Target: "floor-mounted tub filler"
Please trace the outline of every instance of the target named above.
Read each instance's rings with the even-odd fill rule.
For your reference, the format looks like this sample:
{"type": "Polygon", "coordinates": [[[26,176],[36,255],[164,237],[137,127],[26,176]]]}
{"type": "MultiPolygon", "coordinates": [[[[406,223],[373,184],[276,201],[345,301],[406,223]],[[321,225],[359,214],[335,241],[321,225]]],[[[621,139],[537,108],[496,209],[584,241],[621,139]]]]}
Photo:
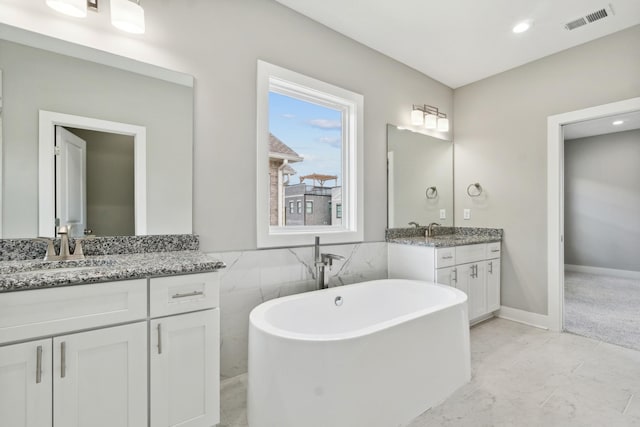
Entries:
{"type": "Polygon", "coordinates": [[[255,308],[250,315],[248,394],[248,419],[250,427],[387,427],[404,425],[431,407],[440,403],[470,379],[470,358],[467,296],[457,289],[437,284],[408,280],[379,280],[284,297],[266,302],[255,308]]]}

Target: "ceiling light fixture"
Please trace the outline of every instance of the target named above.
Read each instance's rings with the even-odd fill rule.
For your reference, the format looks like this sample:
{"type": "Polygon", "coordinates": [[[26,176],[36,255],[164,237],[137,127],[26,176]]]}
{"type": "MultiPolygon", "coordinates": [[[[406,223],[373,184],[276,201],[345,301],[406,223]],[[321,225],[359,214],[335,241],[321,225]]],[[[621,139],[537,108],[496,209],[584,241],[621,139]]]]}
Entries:
{"type": "Polygon", "coordinates": [[[622,120],[617,120],[613,122],[612,121],[612,125],[617,126],[621,125],[625,122],[622,120]]]}
{"type": "MultiPolygon", "coordinates": [[[[140,0],[110,0],[111,22],[113,26],[123,31],[136,34],[143,34],[145,31],[145,23],[144,10],[140,5],[140,0]]],[[[46,0],[46,4],[52,9],[70,16],[83,18],[87,16],[87,9],[98,11],[98,0],[46,0]]]]}
{"type": "Polygon", "coordinates": [[[425,129],[437,130],[441,132],[449,132],[449,121],[446,114],[439,111],[437,107],[426,105],[413,105],[411,115],[411,121],[413,125],[420,125],[424,124],[425,129]]]}
{"type": "Polygon", "coordinates": [[[52,9],[69,16],[82,18],[86,17],[87,13],[87,0],[46,0],[46,4],[52,9]]]}
{"type": "Polygon", "coordinates": [[[530,29],[532,25],[532,21],[531,20],[527,20],[517,23],[512,29],[513,33],[519,34],[525,32],[530,29]]]}

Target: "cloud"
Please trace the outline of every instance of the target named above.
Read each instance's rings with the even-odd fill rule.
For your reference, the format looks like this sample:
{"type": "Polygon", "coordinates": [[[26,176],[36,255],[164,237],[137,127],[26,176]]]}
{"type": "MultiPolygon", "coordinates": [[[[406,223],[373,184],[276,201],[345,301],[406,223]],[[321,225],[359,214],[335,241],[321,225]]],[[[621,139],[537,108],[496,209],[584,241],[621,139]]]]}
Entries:
{"type": "Polygon", "coordinates": [[[310,126],[322,129],[341,129],[342,125],[341,121],[339,120],[316,119],[311,119],[308,123],[310,126]]]}
{"type": "Polygon", "coordinates": [[[337,148],[341,148],[341,136],[326,137],[325,135],[325,137],[321,137],[319,138],[319,142],[324,143],[332,147],[337,148]]]}
{"type": "Polygon", "coordinates": [[[282,117],[287,119],[291,119],[297,117],[293,114],[287,113],[286,114],[282,114],[282,117]]]}

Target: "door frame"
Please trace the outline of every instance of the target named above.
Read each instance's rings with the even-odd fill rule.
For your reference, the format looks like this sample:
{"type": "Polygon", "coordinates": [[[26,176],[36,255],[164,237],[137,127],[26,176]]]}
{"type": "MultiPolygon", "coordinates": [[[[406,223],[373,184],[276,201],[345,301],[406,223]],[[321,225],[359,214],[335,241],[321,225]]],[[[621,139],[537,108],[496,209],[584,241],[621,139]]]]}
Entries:
{"type": "Polygon", "coordinates": [[[141,126],[43,110],[39,110],[39,145],[38,168],[39,172],[38,181],[38,217],[39,225],[38,230],[39,236],[55,238],[55,199],[54,160],[55,126],[61,126],[119,134],[133,136],[134,140],[134,197],[135,235],[146,235],[147,231],[146,136],[146,127],[141,126]]]}
{"type": "Polygon", "coordinates": [[[548,328],[553,331],[562,331],[564,326],[564,144],[563,125],[640,110],[640,97],[624,100],[560,114],[549,116],[547,122],[547,237],[548,281],[548,328]]]}

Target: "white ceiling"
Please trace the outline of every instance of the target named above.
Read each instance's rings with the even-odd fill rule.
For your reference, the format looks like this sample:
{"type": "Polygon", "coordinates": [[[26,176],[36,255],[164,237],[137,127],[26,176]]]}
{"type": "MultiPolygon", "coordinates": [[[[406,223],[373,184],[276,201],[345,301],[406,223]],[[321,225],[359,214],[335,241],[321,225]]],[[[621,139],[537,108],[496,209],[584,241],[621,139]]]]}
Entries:
{"type": "Polygon", "coordinates": [[[297,0],[276,0],[280,3],[353,39],[401,62],[453,88],[459,87],[546,56],[618,31],[640,23],[640,0],[558,0],[297,0]],[[564,24],[610,5],[613,7],[613,15],[570,31],[564,29],[564,24]],[[530,18],[535,22],[530,31],[515,35],[511,30],[516,23],[530,18]]]}
{"type": "Polygon", "coordinates": [[[588,137],[637,129],[640,129],[640,111],[634,112],[585,121],[563,126],[564,136],[565,140],[588,137]],[[621,120],[624,122],[620,125],[613,125],[612,123],[617,120],[621,120]]]}

